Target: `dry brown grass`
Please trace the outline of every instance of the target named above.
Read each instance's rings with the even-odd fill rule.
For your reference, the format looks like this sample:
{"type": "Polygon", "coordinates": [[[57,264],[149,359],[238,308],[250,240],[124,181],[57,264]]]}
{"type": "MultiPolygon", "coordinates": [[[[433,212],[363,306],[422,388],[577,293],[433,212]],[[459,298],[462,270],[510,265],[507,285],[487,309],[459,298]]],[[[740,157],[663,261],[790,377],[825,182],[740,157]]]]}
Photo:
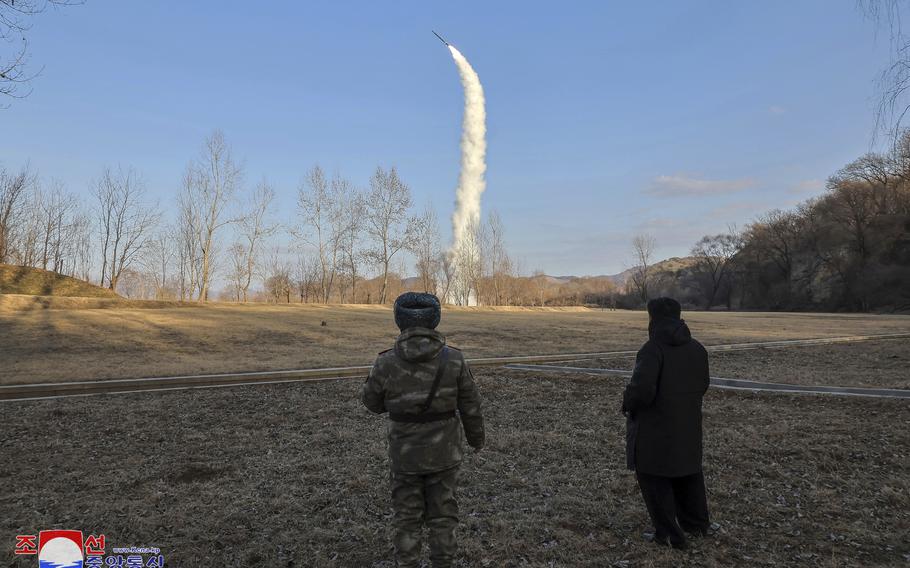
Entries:
{"type": "Polygon", "coordinates": [[[910,338],[858,343],[723,353],[711,353],[711,373],[717,376],[760,381],[768,381],[804,385],[876,387],[908,389],[910,385],[910,338]]]}
{"type": "MultiPolygon", "coordinates": [[[[25,311],[0,309],[0,384],[288,369],[369,364],[377,352],[388,348],[396,335],[390,308],[374,306],[281,306],[224,304],[190,309],[175,307],[156,309],[111,308],[107,309],[58,309],[25,311]]],[[[638,349],[646,334],[646,316],[642,311],[446,309],[440,328],[454,345],[463,348],[472,357],[584,352],[638,349]]],[[[696,336],[707,344],[910,331],[909,316],[693,312],[685,315],[696,336]]]]}
{"type": "MultiPolygon", "coordinates": [[[[717,537],[700,540],[686,554],[660,550],[639,540],[648,522],[633,476],[623,468],[623,420],[618,411],[623,379],[546,376],[519,372],[484,370],[478,374],[488,425],[488,448],[463,464],[459,566],[645,567],[650,566],[906,566],[910,558],[910,418],[905,401],[711,391],[706,400],[706,471],[713,518],[723,526],[717,537]]],[[[390,566],[388,480],[383,419],[369,415],[358,403],[359,381],[124,395],[6,404],[0,414],[0,542],[7,543],[0,562],[32,567],[34,558],[16,563],[12,556],[13,536],[55,526],[107,534],[107,546],[150,545],[161,547],[169,566],[296,566],[331,567],[390,566]]]]}
{"type": "Polygon", "coordinates": [[[38,268],[0,264],[0,294],[20,294],[24,295],[93,297],[100,298],[120,298],[113,291],[91,284],[82,280],[38,268]]]}
{"type": "Polygon", "coordinates": [[[132,300],[119,297],[52,296],[40,295],[11,294],[1,294],[0,299],[0,311],[8,313],[48,310],[148,309],[156,309],[186,307],[188,308],[201,307],[199,304],[191,302],[132,300]]]}
{"type": "MultiPolygon", "coordinates": [[[[715,351],[710,353],[710,370],[712,376],[718,377],[813,386],[835,386],[876,387],[906,389],[910,388],[910,337],[854,343],[762,349],[729,352],[715,351]]],[[[567,366],[630,370],[634,365],[634,355],[569,362],[567,366]]]]}

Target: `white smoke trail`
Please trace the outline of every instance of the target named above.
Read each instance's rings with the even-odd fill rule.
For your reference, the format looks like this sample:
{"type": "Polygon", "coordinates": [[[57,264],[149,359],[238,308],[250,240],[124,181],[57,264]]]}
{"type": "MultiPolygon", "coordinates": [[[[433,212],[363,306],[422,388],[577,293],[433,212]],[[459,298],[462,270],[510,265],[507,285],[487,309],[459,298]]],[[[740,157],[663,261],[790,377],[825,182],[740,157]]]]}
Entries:
{"type": "Polygon", "coordinates": [[[457,66],[463,87],[465,102],[461,143],[461,167],[456,195],[456,207],[452,217],[453,229],[453,243],[451,252],[456,254],[466,246],[473,244],[473,229],[480,223],[481,209],[481,196],[486,186],[484,175],[486,169],[485,158],[486,149],[485,102],[483,89],[478,76],[466,58],[455,47],[448,45],[449,49],[457,66]]]}

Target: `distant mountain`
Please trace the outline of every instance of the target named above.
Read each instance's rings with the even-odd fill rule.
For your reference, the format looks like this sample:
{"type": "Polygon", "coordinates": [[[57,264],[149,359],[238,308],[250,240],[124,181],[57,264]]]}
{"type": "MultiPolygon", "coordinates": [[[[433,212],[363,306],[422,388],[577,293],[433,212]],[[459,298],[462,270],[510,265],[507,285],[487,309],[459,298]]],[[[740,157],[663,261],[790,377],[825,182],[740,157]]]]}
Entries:
{"type": "MultiPolygon", "coordinates": [[[[649,270],[652,274],[663,273],[675,273],[685,269],[691,268],[697,260],[693,257],[673,257],[658,262],[652,265],[649,270]]],[[[631,268],[609,277],[618,285],[624,285],[630,278],[635,268],[631,268]]]]}
{"type": "MultiPolygon", "coordinates": [[[[671,258],[659,261],[652,265],[650,270],[654,273],[667,272],[675,273],[681,270],[691,268],[697,260],[693,257],[673,257],[671,258]]],[[[609,280],[618,286],[624,285],[632,275],[634,268],[630,268],[616,274],[583,277],[584,278],[599,279],[605,279],[609,280]]],[[[571,281],[582,277],[574,276],[546,276],[555,283],[567,283],[571,281]]]]}
{"type": "MultiPolygon", "coordinates": [[[[619,273],[591,276],[561,275],[541,275],[549,284],[558,285],[564,285],[580,280],[591,281],[606,280],[611,282],[618,287],[622,287],[632,275],[634,268],[629,268],[619,273]]],[[[697,260],[693,257],[673,257],[659,261],[652,265],[650,270],[651,274],[668,273],[676,273],[691,268],[697,260]]],[[[421,279],[417,277],[407,277],[402,279],[403,287],[408,290],[420,288],[421,279]]]]}
{"type": "Polygon", "coordinates": [[[402,283],[405,289],[409,290],[418,288],[421,283],[421,279],[418,277],[407,277],[402,279],[402,283]]]}

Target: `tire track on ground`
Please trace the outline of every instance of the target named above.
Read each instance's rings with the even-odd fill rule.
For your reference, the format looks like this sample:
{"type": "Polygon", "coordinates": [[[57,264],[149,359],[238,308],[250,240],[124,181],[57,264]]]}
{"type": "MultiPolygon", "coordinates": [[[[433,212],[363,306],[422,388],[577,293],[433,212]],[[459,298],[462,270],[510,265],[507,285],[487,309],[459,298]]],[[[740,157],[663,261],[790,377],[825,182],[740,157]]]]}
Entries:
{"type": "MultiPolygon", "coordinates": [[[[102,394],[145,393],[150,392],[296,382],[310,382],[364,378],[371,366],[344,367],[253,372],[139,378],[10,385],[0,386],[0,402],[11,402],[88,396],[102,394]]],[[[758,349],[769,349],[893,339],[910,338],[910,333],[893,333],[889,334],[865,335],[760,342],[722,344],[705,347],[710,351],[734,351],[758,349]]],[[[636,350],[625,351],[476,358],[467,360],[472,367],[491,366],[534,365],[630,355],[635,355],[636,350]]],[[[725,388],[741,388],[734,386],[729,386],[725,388]]]]}

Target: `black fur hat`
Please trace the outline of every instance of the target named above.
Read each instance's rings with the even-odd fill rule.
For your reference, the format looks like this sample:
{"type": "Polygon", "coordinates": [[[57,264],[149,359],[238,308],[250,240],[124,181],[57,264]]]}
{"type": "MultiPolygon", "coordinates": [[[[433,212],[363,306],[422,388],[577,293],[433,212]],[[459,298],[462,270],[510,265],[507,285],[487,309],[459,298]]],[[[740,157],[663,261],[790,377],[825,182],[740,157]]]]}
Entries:
{"type": "Polygon", "coordinates": [[[681,307],[678,301],[672,298],[666,297],[660,297],[649,300],[647,304],[647,310],[651,318],[655,320],[666,318],[680,319],[681,315],[681,307]]]}
{"type": "Polygon", "coordinates": [[[439,300],[435,295],[427,293],[407,292],[397,298],[394,305],[394,314],[396,324],[401,331],[413,327],[421,327],[434,329],[438,326],[441,316],[441,308],[439,300]]]}

